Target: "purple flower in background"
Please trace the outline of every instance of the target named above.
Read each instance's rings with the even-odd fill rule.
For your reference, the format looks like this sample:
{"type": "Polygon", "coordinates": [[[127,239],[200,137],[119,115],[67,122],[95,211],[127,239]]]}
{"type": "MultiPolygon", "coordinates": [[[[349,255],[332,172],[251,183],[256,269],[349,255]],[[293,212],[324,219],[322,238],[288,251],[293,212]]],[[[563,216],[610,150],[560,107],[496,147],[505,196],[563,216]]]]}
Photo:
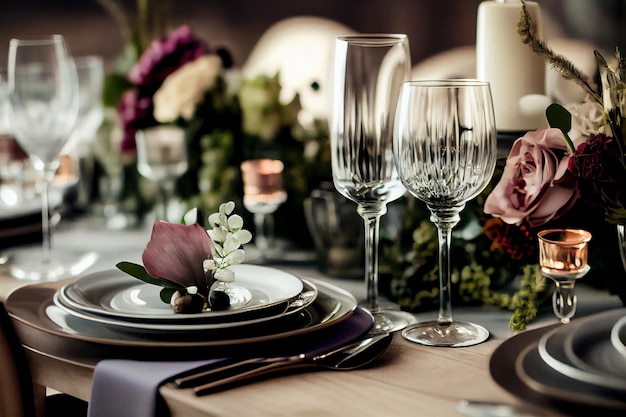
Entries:
{"type": "Polygon", "coordinates": [[[147,87],[153,94],[163,82],[167,76],[186,63],[194,60],[202,55],[212,52],[208,44],[193,35],[189,26],[184,25],[171,32],[163,39],[153,41],[130,71],[129,78],[132,83],[143,87],[147,87]]]}
{"type": "Polygon", "coordinates": [[[158,124],[153,115],[154,106],[153,101],[153,96],[168,76],[183,65],[201,56],[212,52],[208,44],[199,38],[195,37],[187,25],[183,25],[170,33],[162,39],[153,41],[130,70],[129,80],[136,86],[123,94],[117,109],[121,122],[124,134],[121,143],[121,151],[126,152],[136,150],[135,135],[137,130],[150,127],[158,124]]]}

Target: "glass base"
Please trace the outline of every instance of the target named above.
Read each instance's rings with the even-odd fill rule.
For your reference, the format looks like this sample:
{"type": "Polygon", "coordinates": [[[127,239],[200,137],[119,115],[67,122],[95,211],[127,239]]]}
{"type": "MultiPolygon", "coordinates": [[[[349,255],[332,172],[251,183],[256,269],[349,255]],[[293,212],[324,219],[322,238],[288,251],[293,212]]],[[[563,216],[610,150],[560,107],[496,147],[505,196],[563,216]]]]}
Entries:
{"type": "Polygon", "coordinates": [[[484,342],[489,336],[489,332],[483,327],[479,325],[467,322],[455,321],[447,325],[443,325],[436,321],[430,321],[413,325],[404,329],[402,333],[403,338],[409,341],[429,346],[452,347],[463,347],[475,345],[484,342]]]}
{"type": "Polygon", "coordinates": [[[14,249],[9,255],[10,259],[7,264],[10,274],[15,278],[21,280],[37,282],[48,281],[57,281],[63,279],[80,275],[97,261],[97,255],[95,252],[81,253],[83,254],[72,252],[68,253],[56,252],[52,252],[51,259],[47,262],[42,262],[42,251],[41,247],[36,248],[32,247],[26,247],[24,248],[14,249]]]}
{"type": "Polygon", "coordinates": [[[372,328],[369,332],[370,335],[382,334],[399,331],[416,322],[416,318],[411,314],[406,312],[395,310],[384,310],[384,309],[372,314],[374,318],[374,324],[372,328]]]}

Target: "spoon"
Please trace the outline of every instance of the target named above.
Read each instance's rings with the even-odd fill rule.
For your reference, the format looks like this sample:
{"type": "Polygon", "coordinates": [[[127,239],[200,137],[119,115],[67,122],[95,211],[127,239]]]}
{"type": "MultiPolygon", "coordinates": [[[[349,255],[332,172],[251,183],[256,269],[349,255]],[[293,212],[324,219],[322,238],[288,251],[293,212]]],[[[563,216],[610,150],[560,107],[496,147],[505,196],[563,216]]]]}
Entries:
{"type": "Polygon", "coordinates": [[[173,381],[176,386],[180,388],[194,387],[194,394],[201,395],[215,391],[218,387],[239,382],[268,373],[303,367],[317,367],[335,370],[348,370],[358,368],[370,363],[382,355],[390,344],[393,337],[393,333],[368,335],[363,339],[327,352],[314,355],[302,353],[298,355],[269,358],[257,358],[249,359],[207,370],[190,376],[179,378],[173,381]],[[215,376],[227,372],[227,376],[214,378],[215,376]]]}

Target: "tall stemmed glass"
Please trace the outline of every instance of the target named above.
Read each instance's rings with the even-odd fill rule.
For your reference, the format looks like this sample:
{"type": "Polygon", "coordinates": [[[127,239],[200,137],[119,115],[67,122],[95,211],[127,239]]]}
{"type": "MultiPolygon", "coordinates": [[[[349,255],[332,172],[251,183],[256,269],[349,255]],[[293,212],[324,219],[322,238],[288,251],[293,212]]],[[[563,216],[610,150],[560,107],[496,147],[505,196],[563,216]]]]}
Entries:
{"type": "Polygon", "coordinates": [[[8,70],[10,117],[16,139],[32,160],[35,168],[44,176],[42,195],[42,221],[43,243],[42,259],[28,259],[23,266],[14,265],[12,272],[19,278],[35,280],[52,280],[60,278],[67,272],[65,265],[52,258],[48,189],[59,165],[59,154],[70,137],[78,115],[78,83],[75,65],[60,34],[41,37],[25,39],[11,39],[9,47],[8,70]]]}
{"type": "Polygon", "coordinates": [[[136,133],[137,155],[137,169],[142,176],[155,182],[159,190],[162,208],[159,218],[168,221],[176,221],[179,213],[174,214],[170,213],[170,204],[175,190],[176,180],[188,170],[188,162],[184,129],[175,126],[163,125],[141,130],[136,133]]]}
{"type": "Polygon", "coordinates": [[[490,333],[480,325],[453,320],[451,306],[450,257],[451,230],[459,221],[466,202],[476,197],[487,186],[494,172],[497,154],[497,140],[494,114],[489,83],[472,80],[445,80],[439,81],[414,81],[404,83],[399,103],[394,134],[394,151],[399,174],[403,184],[413,196],[425,202],[431,213],[430,219],[438,229],[438,237],[440,288],[440,301],[439,316],[437,320],[415,324],[403,330],[403,337],[411,341],[427,345],[457,347],[474,345],[486,340],[490,333]]]}
{"type": "Polygon", "coordinates": [[[367,307],[375,319],[374,332],[387,332],[401,329],[413,321],[413,316],[404,312],[382,309],[379,304],[378,289],[378,252],[380,219],[387,211],[387,203],[399,199],[406,191],[398,177],[393,158],[392,137],[396,107],[402,83],[407,80],[410,72],[410,57],[408,37],[401,34],[363,34],[337,37],[334,70],[335,80],[331,136],[333,184],[341,194],[357,203],[357,211],[364,220],[365,228],[365,278],[367,289],[367,307]]]}

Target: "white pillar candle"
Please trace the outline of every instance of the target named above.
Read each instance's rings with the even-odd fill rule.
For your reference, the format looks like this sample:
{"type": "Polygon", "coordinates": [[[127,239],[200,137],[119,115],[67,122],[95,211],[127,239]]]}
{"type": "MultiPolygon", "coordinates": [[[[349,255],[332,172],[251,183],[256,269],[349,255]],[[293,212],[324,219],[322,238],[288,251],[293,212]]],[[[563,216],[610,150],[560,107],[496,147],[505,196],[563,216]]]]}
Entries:
{"type": "MultiPolygon", "coordinates": [[[[511,132],[532,130],[546,126],[545,111],[542,105],[529,106],[528,96],[546,94],[545,83],[546,64],[543,59],[535,54],[528,45],[523,43],[517,30],[522,11],[521,0],[505,1],[486,0],[479,5],[477,17],[477,36],[476,40],[477,66],[477,78],[490,82],[495,111],[497,131],[502,132],[511,132]]],[[[526,1],[526,6],[535,27],[536,36],[541,39],[542,33],[540,6],[535,2],[526,1]]],[[[534,101],[529,102],[543,103],[543,101],[534,101]]]]}

